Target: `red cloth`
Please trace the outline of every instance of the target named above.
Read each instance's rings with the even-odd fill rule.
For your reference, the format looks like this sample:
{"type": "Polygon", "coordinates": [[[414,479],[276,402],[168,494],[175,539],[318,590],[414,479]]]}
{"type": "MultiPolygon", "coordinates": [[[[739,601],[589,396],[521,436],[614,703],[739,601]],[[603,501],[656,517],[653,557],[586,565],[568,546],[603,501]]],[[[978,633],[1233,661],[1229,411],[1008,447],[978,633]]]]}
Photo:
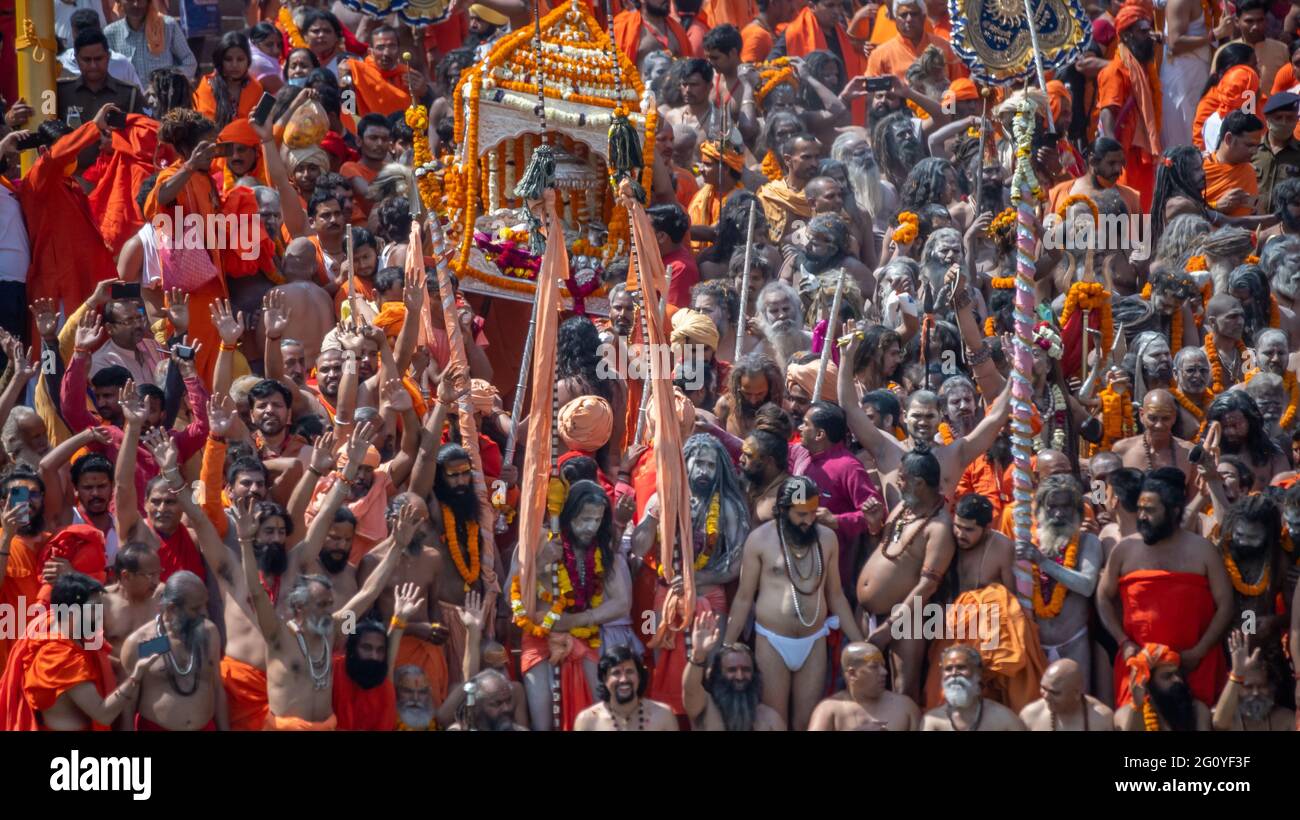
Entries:
{"type": "MultiPolygon", "coordinates": [[[[13,617],[21,619],[30,608],[36,606],[41,585],[41,565],[37,562],[43,547],[44,537],[33,539],[17,535],[11,543],[9,560],[4,578],[0,585],[0,611],[15,613],[13,617]]],[[[12,649],[19,641],[0,629],[0,668],[2,668],[12,649]]]]}
{"type": "Polygon", "coordinates": [[[159,555],[161,567],[160,581],[165,582],[178,570],[188,570],[206,581],[206,571],[202,556],[185,526],[179,525],[170,537],[153,530],[160,543],[159,555]]]}
{"type": "Polygon", "coordinates": [[[70,310],[86,301],[97,282],[117,277],[116,265],[93,216],[87,196],[72,176],[79,153],[96,145],[101,137],[95,122],[89,122],[55,142],[46,154],[38,159],[24,178],[17,194],[30,236],[31,258],[27,281],[28,304],[42,298],[61,300],[70,310]]]}
{"type": "MultiPolygon", "coordinates": [[[[40,616],[30,624],[27,634],[15,643],[0,683],[0,731],[38,731],[42,729],[38,714],[52,707],[60,696],[81,683],[93,682],[101,698],[106,698],[116,685],[109,657],[109,649],[106,644],[95,650],[88,650],[73,640],[49,636],[52,617],[49,610],[44,610],[40,616]]],[[[93,731],[107,731],[109,727],[92,722],[93,731]]]]}
{"type": "Polygon", "coordinates": [[[103,175],[88,196],[91,212],[103,238],[113,254],[118,254],[126,241],[138,231],[145,221],[136,197],[144,180],[156,171],[158,159],[174,159],[174,150],[158,141],[158,122],[142,115],[130,114],[127,118],[127,128],[112,133],[113,152],[108,159],[103,175]]]}
{"type": "MultiPolygon", "coordinates": [[[[1082,345],[1083,311],[1075,310],[1062,328],[1061,334],[1064,350],[1061,360],[1061,370],[1068,378],[1079,372],[1082,359],[1082,345]]],[[[1089,311],[1088,322],[1090,328],[1099,330],[1101,326],[1101,318],[1099,310],[1089,311]]],[[[1095,348],[1095,340],[1090,338],[1090,351],[1095,348]]]]}
{"type": "Polygon", "coordinates": [[[380,685],[370,689],[362,689],[346,674],[346,658],[341,653],[334,656],[333,708],[337,721],[337,729],[344,731],[393,731],[397,723],[395,690],[391,679],[385,679],[380,685]]]}
{"type": "MultiPolygon", "coordinates": [[[[616,45],[624,54],[633,66],[639,65],[637,58],[641,37],[641,31],[644,26],[643,17],[639,10],[618,12],[614,19],[614,37],[616,45]]],[[[673,53],[673,57],[686,58],[694,56],[687,33],[673,15],[666,18],[669,31],[681,50],[673,53]]],[[[666,38],[661,40],[653,30],[647,29],[660,43],[665,51],[671,51],[670,43],[666,38]]]]}
{"type": "MultiPolygon", "coordinates": [[[[1203,575],[1155,570],[1139,570],[1120,577],[1119,586],[1125,634],[1138,644],[1163,644],[1180,653],[1192,647],[1201,639],[1214,617],[1215,607],[1207,578],[1203,575]]],[[[1208,707],[1213,707],[1227,677],[1227,666],[1221,646],[1215,645],[1186,680],[1193,695],[1208,707]]],[[[1120,653],[1114,660],[1116,709],[1131,701],[1128,678],[1129,670],[1120,653]]]]}
{"type": "MultiPolygon", "coordinates": [[[[595,652],[583,641],[572,638],[570,651],[561,663],[559,669],[561,692],[561,731],[572,731],[577,716],[581,711],[594,703],[584,671],[584,663],[586,659],[596,660],[595,652]]],[[[536,637],[530,634],[522,636],[521,671],[524,675],[539,663],[547,662],[551,655],[549,639],[536,637]]]]}
{"type": "Polygon", "coordinates": [[[228,216],[234,216],[248,224],[253,224],[254,230],[247,245],[241,244],[244,238],[245,230],[229,231],[221,250],[221,268],[229,278],[239,278],[252,275],[259,272],[271,274],[276,272],[275,259],[276,250],[273,238],[265,229],[260,219],[254,219],[260,212],[256,197],[251,188],[243,186],[235,186],[225,193],[222,200],[221,213],[228,216]]]}
{"type": "MultiPolygon", "coordinates": [[[[650,699],[667,704],[676,715],[685,715],[682,692],[682,683],[687,660],[685,641],[678,636],[672,647],[655,652],[656,657],[647,694],[650,699]]],[[[718,585],[709,589],[707,593],[696,598],[695,615],[711,610],[724,618],[728,610],[724,589],[718,585]]],[[[655,611],[660,612],[667,593],[667,587],[661,584],[656,588],[655,611]]]]}
{"type": "Polygon", "coordinates": [[[673,307],[688,307],[691,303],[690,289],[700,281],[700,274],[694,254],[685,245],[665,254],[661,257],[670,277],[667,299],[667,303],[673,307]]]}
{"type": "MultiPolygon", "coordinates": [[[[61,530],[47,541],[37,561],[38,572],[49,561],[55,559],[69,560],[72,570],[85,574],[104,584],[106,577],[106,543],[104,534],[95,526],[84,524],[73,524],[61,530]]],[[[49,584],[43,584],[38,594],[40,601],[45,604],[49,604],[53,586],[49,584]]]]}

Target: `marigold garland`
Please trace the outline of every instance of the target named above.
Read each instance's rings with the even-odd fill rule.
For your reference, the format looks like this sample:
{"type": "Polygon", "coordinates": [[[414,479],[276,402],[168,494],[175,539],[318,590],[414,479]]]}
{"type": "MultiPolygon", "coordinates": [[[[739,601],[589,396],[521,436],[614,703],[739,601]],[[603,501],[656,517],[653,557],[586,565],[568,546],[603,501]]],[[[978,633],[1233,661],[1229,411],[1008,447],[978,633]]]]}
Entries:
{"type": "Polygon", "coordinates": [[[1099,208],[1091,198],[1084,194],[1073,194],[1065,198],[1058,208],[1056,213],[1059,218],[1064,220],[1070,208],[1076,204],[1086,204],[1094,219],[1094,225],[1100,225],[1100,217],[1099,208]]]}
{"type": "MultiPolygon", "coordinates": [[[[1183,313],[1181,305],[1171,316],[1170,330],[1168,339],[1170,348],[1171,356],[1176,354],[1182,348],[1183,336],[1183,313]]],[[[1152,287],[1149,282],[1144,285],[1140,295],[1143,300],[1152,301],[1152,287]]]]}
{"type": "Polygon", "coordinates": [[[775,72],[761,87],[755,94],[755,102],[761,106],[767,96],[781,84],[788,84],[797,90],[798,86],[794,68],[790,66],[786,66],[775,72]]]}
{"type": "Polygon", "coordinates": [[[893,231],[892,238],[897,244],[909,244],[915,240],[919,234],[919,216],[911,211],[901,211],[896,218],[898,225],[893,231]]]}
{"type": "Polygon", "coordinates": [[[1260,261],[1260,256],[1253,254],[1248,254],[1242,264],[1253,264],[1257,265],[1260,261]]]}
{"type": "Polygon", "coordinates": [[[954,439],[954,435],[951,427],[948,422],[941,422],[938,428],[938,432],[941,440],[945,446],[953,443],[954,439]]]}
{"type": "Polygon", "coordinates": [[[1206,255],[1194,255],[1189,257],[1185,266],[1185,271],[1190,272],[1203,272],[1209,270],[1208,261],[1206,255]]]}
{"type": "Polygon", "coordinates": [[[991,237],[1008,230],[1014,230],[1016,223],[1017,216],[1014,208],[1008,207],[992,220],[986,231],[986,235],[991,237]]]}
{"type": "MultiPolygon", "coordinates": [[[[1226,384],[1222,363],[1214,341],[1214,333],[1208,333],[1204,341],[1203,347],[1209,361],[1212,375],[1211,392],[1216,395],[1220,394],[1230,385],[1226,384]]],[[[1239,357],[1246,353],[1246,348],[1244,342],[1238,338],[1236,345],[1239,357]]]]}
{"type": "MultiPolygon", "coordinates": [[[[1034,564],[1035,579],[1032,598],[1035,615],[1040,618],[1049,619],[1057,617],[1061,612],[1068,591],[1064,584],[1058,582],[1054,585],[1050,599],[1046,602],[1043,598],[1042,586],[1049,580],[1038,564],[1034,564]]],[[[1074,570],[1077,562],[1079,546],[1079,533],[1077,530],[1066,549],[1062,560],[1057,562],[1066,569],[1074,570]]]]}
{"type": "Polygon", "coordinates": [[[1014,289],[1015,285],[1015,276],[1007,277],[991,277],[991,288],[997,290],[1007,290],[1014,289]]]}
{"type": "Polygon", "coordinates": [[[1246,597],[1256,597],[1265,593],[1270,588],[1270,567],[1266,564],[1259,580],[1253,584],[1247,584],[1244,580],[1239,568],[1228,550],[1224,550],[1223,555],[1223,562],[1235,590],[1246,597]]]}
{"type": "MultiPolygon", "coordinates": [[[[1300,404],[1300,384],[1295,373],[1290,370],[1286,370],[1283,375],[1283,385],[1289,396],[1289,402],[1287,407],[1279,421],[1279,426],[1286,430],[1295,421],[1300,404]]],[[[1245,374],[1242,383],[1244,385],[1249,383],[1253,377],[1261,371],[1257,368],[1249,371],[1245,374]]]]}
{"type": "Polygon", "coordinates": [[[769,149],[766,153],[760,167],[761,172],[765,175],[768,180],[774,182],[783,179],[783,173],[778,159],[773,151],[769,149]]]}
{"type": "Polygon", "coordinates": [[[1075,282],[1069,289],[1059,321],[1060,327],[1064,328],[1071,315],[1077,310],[1100,311],[1101,351],[1110,351],[1114,334],[1110,294],[1100,282],[1075,282]]]}
{"type": "Polygon", "coordinates": [[[306,48],[307,44],[299,28],[294,21],[290,9],[286,6],[281,6],[278,13],[277,20],[280,25],[281,29],[289,40],[292,48],[306,48]]]}
{"type": "Polygon", "coordinates": [[[1169,388],[1169,392],[1174,396],[1179,405],[1195,418],[1199,422],[1204,421],[1205,411],[1194,402],[1176,386],[1169,388]]]}
{"type": "Polygon", "coordinates": [[[1142,708],[1145,731],[1150,732],[1155,732],[1159,731],[1159,722],[1157,714],[1151,701],[1147,699],[1142,708]]]}
{"type": "MultiPolygon", "coordinates": [[[[558,618],[574,603],[572,582],[562,562],[553,570],[559,590],[558,595],[554,595],[542,584],[538,583],[538,598],[549,605],[541,624],[534,622],[523,608],[519,576],[511,580],[510,599],[513,621],[525,634],[544,639],[549,636],[558,618]]],[[[593,649],[600,649],[599,626],[575,627],[569,630],[569,634],[578,639],[586,641],[593,649]]],[[[592,597],[587,611],[600,606],[603,601],[603,591],[597,591],[592,597]]],[[[597,548],[595,555],[595,570],[598,577],[604,577],[601,555],[597,548]]]]}
{"type": "MultiPolygon", "coordinates": [[[[715,547],[719,531],[720,511],[720,493],[714,493],[710,501],[705,524],[705,549],[697,555],[693,564],[694,570],[698,572],[704,569],[712,555],[713,548],[715,547]]],[[[664,565],[660,564],[657,569],[658,575],[667,580],[664,565]]]]}
{"type": "Polygon", "coordinates": [[[1103,437],[1100,447],[1102,451],[1108,450],[1117,442],[1136,434],[1133,407],[1128,395],[1119,393],[1108,386],[1099,392],[1102,405],[1103,437]]]}
{"type": "Polygon", "coordinates": [[[469,563],[467,567],[459,544],[454,514],[448,506],[442,505],[444,533],[453,562],[465,585],[466,591],[479,580],[481,568],[479,542],[479,526],[477,521],[466,522],[469,563]]]}
{"type": "Polygon", "coordinates": [[[990,315],[985,319],[983,327],[985,337],[992,337],[997,335],[996,330],[996,322],[994,316],[990,315]]]}

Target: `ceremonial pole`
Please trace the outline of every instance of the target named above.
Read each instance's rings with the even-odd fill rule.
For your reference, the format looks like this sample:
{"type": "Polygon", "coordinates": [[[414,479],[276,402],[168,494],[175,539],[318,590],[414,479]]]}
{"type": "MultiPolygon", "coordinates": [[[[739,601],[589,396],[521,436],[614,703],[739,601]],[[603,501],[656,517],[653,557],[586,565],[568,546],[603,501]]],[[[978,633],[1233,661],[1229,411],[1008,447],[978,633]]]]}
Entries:
{"type": "MultiPolygon", "coordinates": [[[[1032,141],[1037,105],[1026,96],[1021,101],[1012,124],[1016,150],[1016,162],[1011,188],[1017,219],[1017,245],[1014,312],[1015,339],[1012,378],[1012,406],[1011,437],[1013,457],[1014,539],[1018,542],[1031,540],[1031,509],[1034,487],[1030,460],[1032,452],[1031,430],[1033,357],[1030,348],[1034,324],[1036,295],[1034,286],[1036,231],[1035,205],[1040,191],[1032,163],[1032,141]]],[[[1017,560],[1014,570],[1017,593],[1022,602],[1032,601],[1032,586],[1036,581],[1034,567],[1029,561],[1017,560]]]]}
{"type": "MultiPolygon", "coordinates": [[[[56,77],[60,71],[54,29],[54,4],[49,0],[17,0],[15,49],[17,58],[18,94],[33,108],[33,117],[23,128],[34,131],[46,118],[47,107],[52,113],[56,77]]],[[[26,173],[38,157],[35,151],[23,151],[22,156],[22,173],[26,173]]]]}
{"type": "Polygon", "coordinates": [[[751,201],[749,209],[741,287],[739,297],[739,314],[734,358],[738,359],[742,354],[742,348],[746,333],[748,291],[749,293],[752,259],[753,239],[755,227],[757,198],[751,201]]]}
{"type": "Polygon", "coordinates": [[[837,326],[845,281],[846,271],[841,268],[829,315],[827,319],[827,325],[820,356],[819,367],[811,398],[813,402],[819,401],[824,380],[830,357],[830,353],[833,342],[837,337],[837,326]]]}

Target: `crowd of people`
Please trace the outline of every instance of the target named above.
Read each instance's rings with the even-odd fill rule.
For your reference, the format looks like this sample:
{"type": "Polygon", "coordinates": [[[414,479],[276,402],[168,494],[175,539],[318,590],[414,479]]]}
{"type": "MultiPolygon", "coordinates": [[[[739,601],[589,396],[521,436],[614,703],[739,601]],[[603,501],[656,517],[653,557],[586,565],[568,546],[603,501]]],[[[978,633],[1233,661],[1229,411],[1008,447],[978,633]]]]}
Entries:
{"type": "Polygon", "coordinates": [[[493,318],[494,299],[451,272],[413,199],[420,175],[445,173],[461,149],[454,89],[508,33],[528,27],[557,1],[480,0],[425,28],[314,0],[249,0],[246,29],[194,40],[157,0],[55,0],[60,70],[53,117],[35,100],[5,100],[0,155],[0,458],[0,727],[11,730],[1142,731],[1294,731],[1300,610],[1291,526],[1300,527],[1300,303],[1300,5],[1084,0],[1091,32],[1042,89],[981,86],[956,54],[945,0],[615,0],[611,10],[578,0],[642,77],[654,151],[643,203],[653,234],[633,269],[657,253],[669,274],[665,305],[647,304],[623,246],[604,254],[598,316],[570,304],[554,338],[556,458],[538,554],[523,562],[518,507],[539,422],[515,405],[527,326],[493,318]],[[692,539],[689,569],[658,545],[673,479],[660,475],[654,419],[677,422],[692,539]],[[645,315],[657,309],[670,329],[674,406],[656,413],[645,373],[626,364],[650,353],[645,315]],[[195,249],[159,223],[189,217],[255,226],[195,249]],[[1086,249],[1051,241],[1051,225],[1093,237],[1086,249]],[[1013,192],[1035,209],[1034,236],[1024,236],[1013,192]],[[665,619],[689,588],[694,617],[665,619]],[[1031,145],[1018,144],[1016,120],[1034,122],[1031,145]],[[1134,226],[1116,243],[1102,227],[1134,226]],[[519,587],[537,577],[536,605],[519,587]]]}

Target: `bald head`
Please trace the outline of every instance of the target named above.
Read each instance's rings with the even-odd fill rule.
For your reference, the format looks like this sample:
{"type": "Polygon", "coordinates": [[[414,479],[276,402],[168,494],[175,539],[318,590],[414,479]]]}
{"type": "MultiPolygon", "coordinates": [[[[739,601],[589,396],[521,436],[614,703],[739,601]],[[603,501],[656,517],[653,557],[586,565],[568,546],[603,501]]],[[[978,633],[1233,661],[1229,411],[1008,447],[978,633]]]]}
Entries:
{"type": "Polygon", "coordinates": [[[873,644],[862,641],[850,642],[842,651],[841,658],[842,668],[859,667],[873,660],[877,660],[883,664],[884,656],[880,649],[873,644]]]}
{"type": "Polygon", "coordinates": [[[1050,686],[1054,692],[1064,697],[1070,697],[1077,698],[1083,694],[1084,684],[1083,674],[1081,668],[1077,662],[1071,659],[1063,658],[1049,665],[1044,674],[1041,682],[1044,687],[1050,686]]]}
{"type": "Polygon", "coordinates": [[[299,237],[290,241],[286,248],[283,258],[282,269],[283,274],[288,281],[309,281],[314,277],[316,269],[316,247],[307,237],[299,237]]]}
{"type": "Polygon", "coordinates": [[[1162,389],[1155,389],[1147,393],[1142,402],[1142,408],[1144,412],[1176,412],[1177,404],[1175,399],[1169,391],[1162,389]]]}
{"type": "Polygon", "coordinates": [[[1070,460],[1063,452],[1053,449],[1045,449],[1037,454],[1037,475],[1040,480],[1053,475],[1069,474],[1073,471],[1070,460]]]}
{"type": "Polygon", "coordinates": [[[1115,470],[1123,466],[1121,457],[1111,451],[1103,451],[1093,456],[1089,463],[1089,473],[1092,478],[1097,479],[1107,476],[1115,470]]]}

